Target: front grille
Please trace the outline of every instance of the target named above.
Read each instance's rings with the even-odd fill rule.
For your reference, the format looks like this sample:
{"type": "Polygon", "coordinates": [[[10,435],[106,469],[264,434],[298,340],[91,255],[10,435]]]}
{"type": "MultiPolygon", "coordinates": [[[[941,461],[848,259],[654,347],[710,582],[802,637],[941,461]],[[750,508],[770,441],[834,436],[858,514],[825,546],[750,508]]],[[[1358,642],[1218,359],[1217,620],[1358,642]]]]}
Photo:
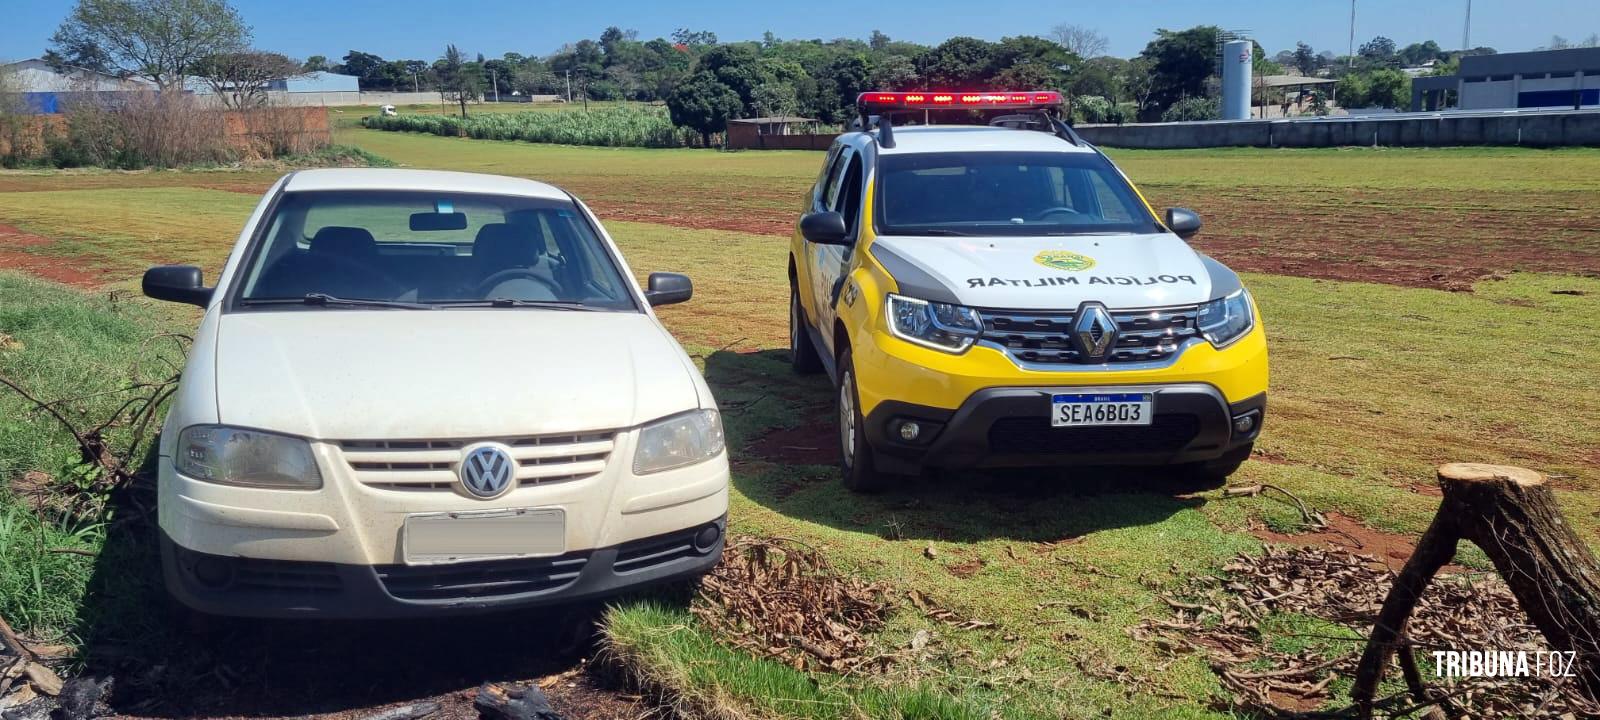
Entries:
{"type": "Polygon", "coordinates": [[[1199,434],[1200,422],[1196,416],[1188,414],[1155,415],[1150,426],[1053,427],[1046,416],[1000,418],[992,424],[989,433],[990,451],[998,453],[1095,454],[1123,454],[1159,452],[1175,452],[1187,446],[1199,434]]]}
{"type": "Polygon", "coordinates": [[[329,563],[272,560],[245,558],[232,558],[232,587],[260,592],[290,594],[332,594],[342,590],[342,581],[334,565],[329,563]]]}
{"type": "Polygon", "coordinates": [[[484,561],[442,565],[412,566],[396,565],[375,567],[376,573],[387,591],[394,597],[406,600],[437,600],[502,597],[552,591],[570,584],[577,579],[588,560],[588,552],[545,558],[484,561]]]}
{"type": "MultiPolygon", "coordinates": [[[[979,310],[984,326],[982,339],[1000,346],[1015,360],[1031,363],[1052,364],[1085,363],[1072,339],[1075,312],[1052,312],[979,310]]],[[[1110,311],[1120,332],[1105,361],[1112,364],[1164,360],[1175,355],[1189,339],[1199,337],[1196,305],[1150,309],[1110,311]]]]}
{"type": "MultiPolygon", "coordinates": [[[[358,481],[370,486],[393,490],[449,490],[457,485],[456,471],[464,448],[482,440],[346,440],[339,443],[342,454],[358,481]]],[[[553,483],[587,478],[602,472],[615,443],[614,432],[519,437],[496,440],[508,446],[519,465],[516,476],[520,486],[553,483]]]]}
{"type": "Polygon", "coordinates": [[[697,527],[682,532],[626,543],[620,546],[613,566],[614,572],[621,573],[646,569],[682,558],[699,555],[694,546],[694,537],[701,528],[697,527]]]}

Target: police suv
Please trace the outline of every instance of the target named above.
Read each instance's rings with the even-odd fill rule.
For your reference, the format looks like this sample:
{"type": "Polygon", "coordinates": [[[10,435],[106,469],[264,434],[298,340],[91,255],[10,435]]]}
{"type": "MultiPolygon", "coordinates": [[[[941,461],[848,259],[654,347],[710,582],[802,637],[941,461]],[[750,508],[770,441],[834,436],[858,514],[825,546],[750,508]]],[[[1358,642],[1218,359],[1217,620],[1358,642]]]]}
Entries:
{"type": "Polygon", "coordinates": [[[852,490],[871,491],[926,468],[1086,465],[1167,465],[1190,487],[1215,486],[1247,459],[1263,422],[1268,378],[1267,344],[1255,303],[1234,272],[1184,242],[1200,230],[1201,220],[1193,211],[1173,207],[1158,215],[1114,163],[1059,119],[1062,96],[1052,92],[917,93],[872,91],[859,96],[860,126],[834,142],[794,233],[789,260],[792,363],[799,373],[826,371],[835,380],[843,478],[852,490]],[[991,116],[987,124],[895,126],[896,117],[924,120],[951,109],[991,116]]]}

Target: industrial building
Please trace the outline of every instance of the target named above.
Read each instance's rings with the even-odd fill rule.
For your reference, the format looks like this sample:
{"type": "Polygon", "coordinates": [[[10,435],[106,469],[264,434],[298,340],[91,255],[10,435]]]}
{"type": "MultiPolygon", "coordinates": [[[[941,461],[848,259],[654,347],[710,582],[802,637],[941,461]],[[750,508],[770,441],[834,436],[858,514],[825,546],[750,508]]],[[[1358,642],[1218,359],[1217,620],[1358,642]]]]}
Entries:
{"type": "Polygon", "coordinates": [[[1525,108],[1574,108],[1600,106],[1600,48],[1569,49],[1461,57],[1458,74],[1450,76],[1416,77],[1412,82],[1411,111],[1437,110],[1446,107],[1450,93],[1454,94],[1457,110],[1478,110],[1525,108]]]}
{"type": "Polygon", "coordinates": [[[19,92],[30,110],[39,113],[59,113],[64,102],[73,98],[91,97],[103,94],[148,89],[152,85],[140,79],[126,79],[82,68],[66,68],[58,69],[41,59],[27,59],[3,65],[11,83],[15,85],[13,92],[19,92]]]}

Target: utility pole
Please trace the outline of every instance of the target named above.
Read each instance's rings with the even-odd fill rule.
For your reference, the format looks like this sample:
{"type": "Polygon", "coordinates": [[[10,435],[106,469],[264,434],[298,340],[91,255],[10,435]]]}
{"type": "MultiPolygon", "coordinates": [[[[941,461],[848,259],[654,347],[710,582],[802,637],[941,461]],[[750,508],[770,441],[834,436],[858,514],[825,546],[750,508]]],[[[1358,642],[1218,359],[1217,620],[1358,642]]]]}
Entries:
{"type": "Polygon", "coordinates": [[[572,100],[571,74],[570,69],[565,71],[567,94],[567,102],[570,104],[572,100]]]}
{"type": "Polygon", "coordinates": [[[1470,36],[1471,8],[1472,4],[1471,0],[1466,0],[1466,12],[1462,44],[1461,49],[1464,51],[1470,48],[1470,36]]]}
{"type": "Polygon", "coordinates": [[[1350,20],[1349,39],[1348,62],[1350,67],[1354,66],[1355,49],[1354,46],[1356,15],[1356,0],[1351,0],[1351,11],[1350,20]]]}
{"type": "Polygon", "coordinates": [[[414,82],[414,93],[420,92],[420,88],[419,83],[418,76],[417,72],[413,71],[412,73],[414,82]]]}
{"type": "Polygon", "coordinates": [[[494,98],[496,103],[500,103],[500,98],[498,90],[497,70],[491,68],[491,80],[494,92],[494,98]]]}

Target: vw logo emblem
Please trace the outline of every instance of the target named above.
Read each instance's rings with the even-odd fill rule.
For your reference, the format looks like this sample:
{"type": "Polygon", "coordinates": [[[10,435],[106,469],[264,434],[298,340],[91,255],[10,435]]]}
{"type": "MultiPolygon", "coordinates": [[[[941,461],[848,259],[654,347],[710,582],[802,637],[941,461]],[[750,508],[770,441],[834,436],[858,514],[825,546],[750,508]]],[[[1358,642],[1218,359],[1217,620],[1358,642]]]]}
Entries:
{"type": "Polygon", "coordinates": [[[502,495],[513,485],[517,464],[505,446],[491,443],[468,447],[457,471],[463,487],[473,496],[488,499],[502,495]]]}
{"type": "Polygon", "coordinates": [[[1073,335],[1081,357],[1087,361],[1103,361],[1114,344],[1119,332],[1117,324],[1111,314],[1102,304],[1090,302],[1081,305],[1073,324],[1073,335]]]}

